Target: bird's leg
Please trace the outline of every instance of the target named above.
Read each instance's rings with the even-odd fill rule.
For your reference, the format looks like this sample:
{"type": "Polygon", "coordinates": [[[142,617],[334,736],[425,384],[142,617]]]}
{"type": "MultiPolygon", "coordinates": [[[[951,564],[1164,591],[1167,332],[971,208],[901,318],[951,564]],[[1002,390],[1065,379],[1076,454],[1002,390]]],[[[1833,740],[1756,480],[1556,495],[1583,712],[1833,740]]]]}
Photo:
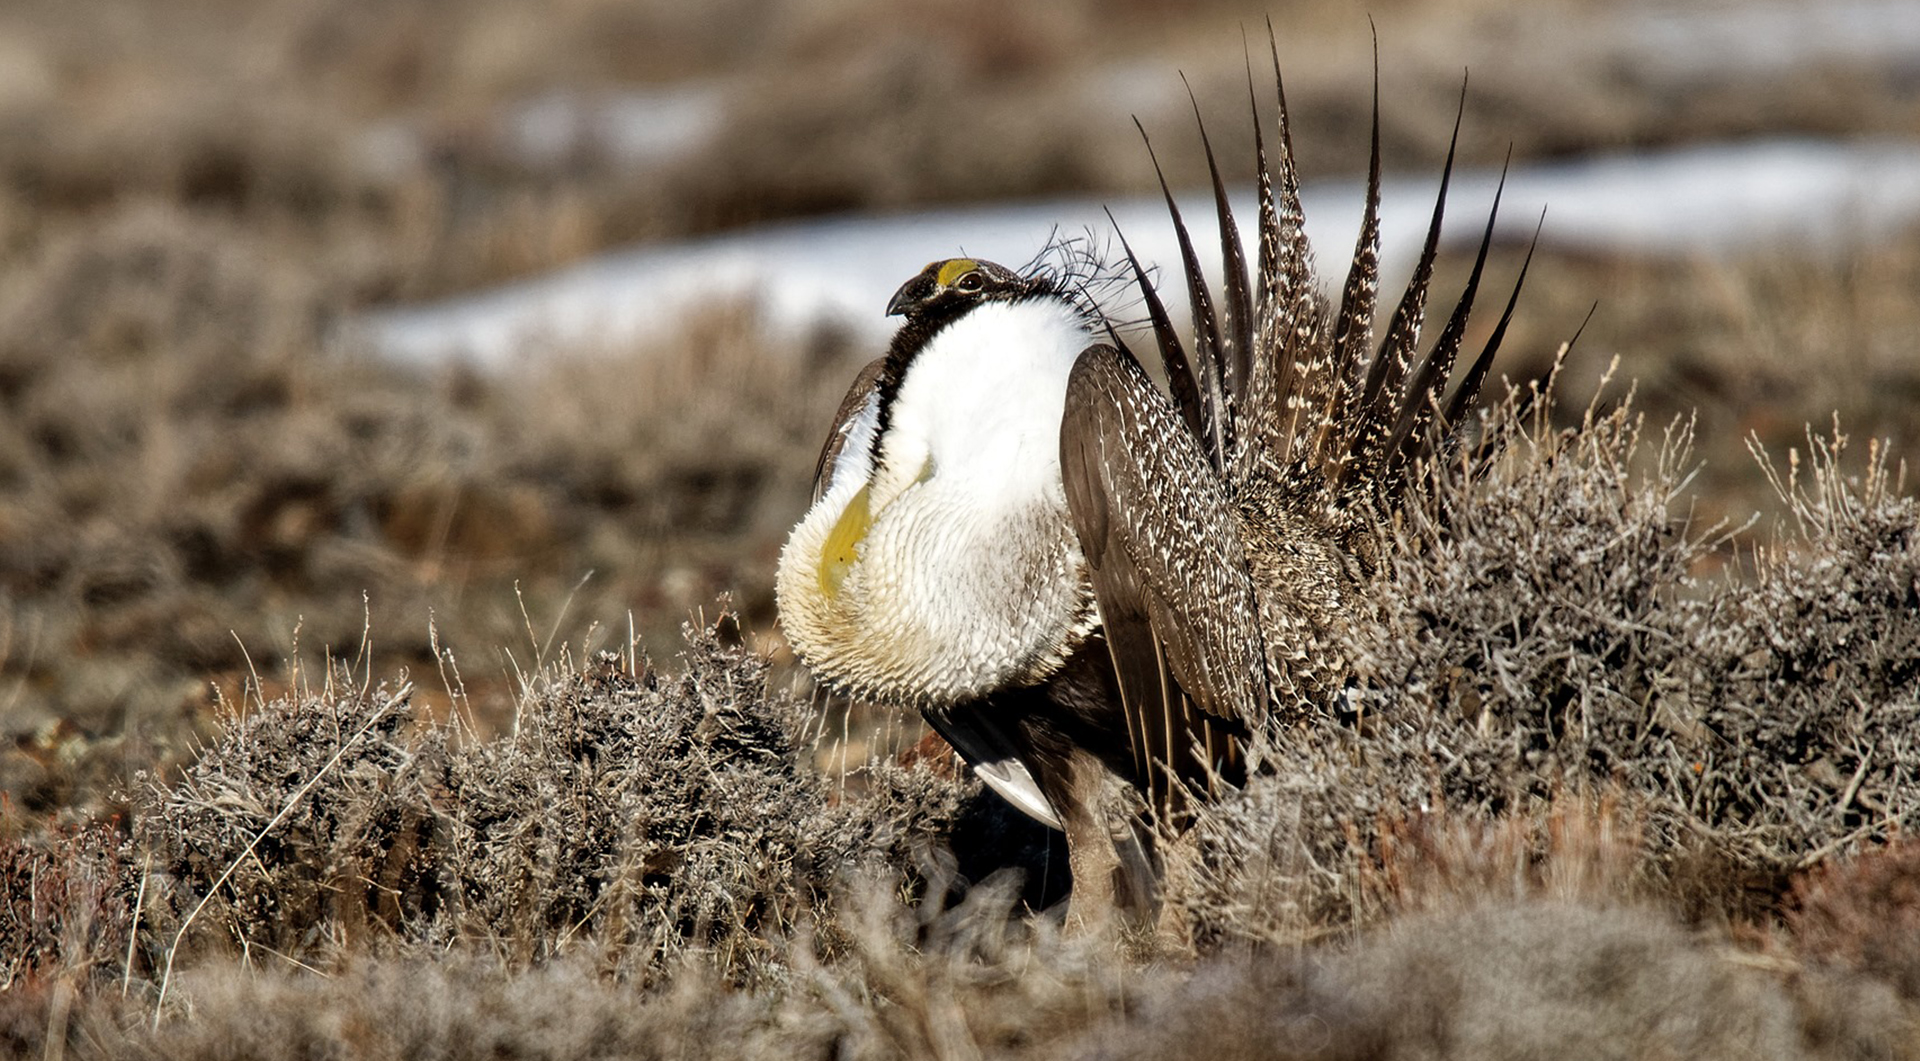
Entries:
{"type": "Polygon", "coordinates": [[[1156,926],[1161,898],[1160,875],[1150,831],[1143,817],[1144,807],[1136,789],[1093,754],[1076,748],[1067,764],[1072,796],[1062,802],[1067,809],[1063,819],[1073,883],[1066,922],[1070,931],[1102,933],[1113,930],[1130,939],[1152,932],[1156,926]]]}

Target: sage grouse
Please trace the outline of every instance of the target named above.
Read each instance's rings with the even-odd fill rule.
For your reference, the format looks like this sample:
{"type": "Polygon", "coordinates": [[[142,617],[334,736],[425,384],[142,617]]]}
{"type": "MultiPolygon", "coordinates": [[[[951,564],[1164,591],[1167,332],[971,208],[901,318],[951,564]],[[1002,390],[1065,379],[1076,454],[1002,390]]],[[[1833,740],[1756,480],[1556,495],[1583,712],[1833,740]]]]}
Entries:
{"type": "Polygon", "coordinates": [[[887,311],[905,319],[885,355],[862,370],[841,406],[817,466],[815,501],[786,541],[776,583],[784,633],[816,677],[853,697],[919,710],[993,789],[1031,816],[1066,833],[1073,880],[1070,922],[1104,921],[1116,910],[1138,924],[1157,908],[1154,828],[1176,827],[1186,795],[1239,775],[1241,741],[1254,728],[1335,708],[1350,675],[1343,649],[1369,568],[1372,529],[1403,503],[1417,462],[1445,447],[1477,394],[1508,323],[1525,266],[1497,328],[1448,393],[1492,232],[1491,217],[1465,291],[1425,356],[1416,355],[1453,155],[1451,147],[1421,257],[1376,346],[1380,169],[1377,88],[1363,225],[1336,310],[1321,292],[1306,237],[1276,53],[1277,149],[1270,158],[1255,104],[1259,254],[1251,273],[1203,125],[1225,274],[1218,292],[1210,290],[1174,198],[1167,194],[1196,332],[1189,352],[1130,247],[1124,255],[1148,318],[1169,388],[1159,390],[1081,288],[1056,271],[959,258],[934,262],[898,290],[887,311]]]}

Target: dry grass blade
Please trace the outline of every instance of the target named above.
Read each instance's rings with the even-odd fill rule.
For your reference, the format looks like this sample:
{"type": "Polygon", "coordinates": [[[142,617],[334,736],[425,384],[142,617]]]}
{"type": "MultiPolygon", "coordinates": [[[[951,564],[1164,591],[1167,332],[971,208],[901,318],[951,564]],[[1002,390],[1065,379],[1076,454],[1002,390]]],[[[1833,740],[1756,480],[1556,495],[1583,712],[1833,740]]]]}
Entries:
{"type": "MultiPolygon", "coordinates": [[[[205,894],[182,921],[166,950],[165,967],[161,977],[152,1020],[153,1026],[158,1027],[172,978],[175,957],[186,934],[206,906],[225,886],[242,863],[252,857],[259,844],[292,813],[299,804],[326,776],[373,728],[382,719],[379,713],[370,713],[366,721],[333,754],[322,767],[295,789],[275,815],[258,830],[213,882],[205,894]]],[[[410,687],[404,686],[392,696],[396,702],[404,702],[410,692],[410,687]]]]}

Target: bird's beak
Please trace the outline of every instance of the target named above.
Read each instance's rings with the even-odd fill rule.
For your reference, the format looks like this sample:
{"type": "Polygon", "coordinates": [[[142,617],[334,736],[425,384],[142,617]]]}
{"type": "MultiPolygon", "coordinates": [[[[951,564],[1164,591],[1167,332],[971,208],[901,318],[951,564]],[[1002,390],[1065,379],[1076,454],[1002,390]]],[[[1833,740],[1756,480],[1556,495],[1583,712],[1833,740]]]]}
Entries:
{"type": "Polygon", "coordinates": [[[904,315],[908,309],[916,300],[911,291],[918,277],[900,287],[891,298],[886,308],[886,316],[897,316],[904,315]]]}

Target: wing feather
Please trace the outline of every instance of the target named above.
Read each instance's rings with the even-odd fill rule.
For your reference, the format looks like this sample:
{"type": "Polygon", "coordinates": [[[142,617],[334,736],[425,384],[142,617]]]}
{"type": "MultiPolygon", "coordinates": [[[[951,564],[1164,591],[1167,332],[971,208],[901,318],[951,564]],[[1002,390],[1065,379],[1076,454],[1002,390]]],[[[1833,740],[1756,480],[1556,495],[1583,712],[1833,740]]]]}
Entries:
{"type": "Polygon", "coordinates": [[[840,404],[827,437],[817,460],[814,474],[812,501],[817,502],[830,484],[840,456],[847,445],[858,417],[867,408],[869,400],[877,388],[886,360],[885,356],[869,362],[856,377],[840,404]]]}
{"type": "Polygon", "coordinates": [[[940,737],[956,750],[985,784],[1012,805],[1035,820],[1056,830],[1065,829],[1059,810],[1041,787],[1032,770],[1021,755],[1027,744],[1002,727],[1002,712],[995,711],[990,700],[953,708],[928,708],[921,714],[940,737]]]}
{"type": "MultiPolygon", "coordinates": [[[[1203,715],[1238,725],[1256,723],[1267,711],[1265,656],[1254,593],[1235,510],[1200,444],[1184,430],[1174,409],[1131,356],[1103,343],[1083,351],[1069,379],[1061,437],[1062,474],[1071,518],[1082,547],[1118,683],[1137,766],[1171,765],[1177,774],[1190,772],[1190,749],[1216,739],[1203,715]]],[[[1163,785],[1155,781],[1149,791],[1158,796],[1163,785]]]]}

